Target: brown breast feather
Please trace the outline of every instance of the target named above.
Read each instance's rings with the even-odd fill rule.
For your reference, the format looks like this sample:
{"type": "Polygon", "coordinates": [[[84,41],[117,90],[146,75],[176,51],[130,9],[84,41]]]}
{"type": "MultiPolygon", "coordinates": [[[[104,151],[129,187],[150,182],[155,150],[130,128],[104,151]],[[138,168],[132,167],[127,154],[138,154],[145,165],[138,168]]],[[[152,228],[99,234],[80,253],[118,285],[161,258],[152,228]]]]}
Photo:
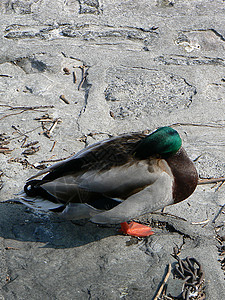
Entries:
{"type": "Polygon", "coordinates": [[[170,167],[173,175],[174,176],[174,180],[173,193],[174,203],[177,203],[189,197],[194,191],[197,185],[198,181],[198,176],[197,171],[193,163],[187,155],[186,151],[181,147],[179,151],[174,155],[166,159],[166,160],[170,167]]]}

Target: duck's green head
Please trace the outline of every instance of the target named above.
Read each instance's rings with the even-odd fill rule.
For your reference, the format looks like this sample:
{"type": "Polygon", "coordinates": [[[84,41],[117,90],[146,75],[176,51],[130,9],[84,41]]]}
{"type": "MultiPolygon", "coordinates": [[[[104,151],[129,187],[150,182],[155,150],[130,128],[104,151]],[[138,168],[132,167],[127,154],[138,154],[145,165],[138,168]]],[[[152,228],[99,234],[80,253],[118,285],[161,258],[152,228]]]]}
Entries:
{"type": "Polygon", "coordinates": [[[140,159],[145,159],[151,156],[155,156],[159,155],[162,158],[166,158],[176,153],[180,148],[182,144],[182,141],[177,131],[170,127],[161,127],[149,135],[140,142],[135,150],[135,156],[140,159]]]}

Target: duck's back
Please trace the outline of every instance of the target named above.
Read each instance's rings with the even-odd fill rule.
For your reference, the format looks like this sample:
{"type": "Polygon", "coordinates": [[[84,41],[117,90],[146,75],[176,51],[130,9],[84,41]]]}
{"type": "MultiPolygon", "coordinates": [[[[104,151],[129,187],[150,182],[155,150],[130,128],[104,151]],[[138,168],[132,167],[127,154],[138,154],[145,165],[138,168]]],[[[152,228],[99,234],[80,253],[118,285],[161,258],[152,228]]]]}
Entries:
{"type": "Polygon", "coordinates": [[[32,177],[32,179],[38,176],[48,172],[48,174],[42,180],[53,180],[60,177],[73,173],[73,174],[93,170],[106,170],[116,166],[121,166],[134,159],[133,155],[138,144],[147,134],[141,133],[132,133],[105,140],[89,146],[82,150],[72,157],[64,161],[54,165],[40,172],[35,176],[32,177]]]}

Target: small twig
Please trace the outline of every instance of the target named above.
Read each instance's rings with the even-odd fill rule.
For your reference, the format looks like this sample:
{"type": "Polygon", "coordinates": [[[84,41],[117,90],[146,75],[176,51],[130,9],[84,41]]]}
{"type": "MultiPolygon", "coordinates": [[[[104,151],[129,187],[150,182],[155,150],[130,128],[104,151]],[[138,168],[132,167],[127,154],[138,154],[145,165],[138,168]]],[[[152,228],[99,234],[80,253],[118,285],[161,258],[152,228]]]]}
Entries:
{"type": "Polygon", "coordinates": [[[206,179],[208,178],[201,179],[198,181],[198,185],[205,184],[215,183],[219,182],[223,182],[225,181],[225,177],[220,177],[218,178],[212,178],[206,179]]]}
{"type": "Polygon", "coordinates": [[[45,122],[49,121],[52,121],[53,118],[51,116],[50,117],[48,113],[45,114],[40,117],[33,118],[35,119],[33,120],[43,121],[47,121],[45,122]]]}
{"type": "Polygon", "coordinates": [[[54,142],[51,149],[50,148],[50,152],[52,152],[57,142],[58,141],[54,141],[54,142]]]}
{"type": "Polygon", "coordinates": [[[45,118],[47,119],[35,118],[35,120],[37,120],[41,122],[52,122],[52,119],[48,118],[50,119],[45,118]]]}
{"type": "Polygon", "coordinates": [[[12,282],[19,277],[18,276],[17,274],[14,278],[9,278],[11,277],[7,276],[6,283],[1,287],[3,288],[8,284],[12,282]]]}
{"type": "Polygon", "coordinates": [[[208,127],[217,128],[221,128],[225,127],[225,125],[220,124],[218,125],[214,124],[216,125],[212,124],[206,124],[190,123],[175,123],[171,125],[168,126],[172,126],[193,126],[208,127]]]}
{"type": "Polygon", "coordinates": [[[174,298],[172,298],[166,295],[162,296],[165,298],[162,300],[166,299],[164,300],[174,300],[174,298]]]}
{"type": "Polygon", "coordinates": [[[223,245],[223,242],[219,239],[221,238],[216,237],[214,238],[221,244],[219,245],[223,245]]]}
{"type": "Polygon", "coordinates": [[[61,94],[59,98],[65,102],[63,103],[69,104],[70,102],[66,99],[65,95],[62,94],[62,96],[61,94]]]}
{"type": "Polygon", "coordinates": [[[17,113],[8,114],[4,116],[1,118],[0,117],[0,121],[5,118],[11,116],[20,114],[26,111],[27,110],[23,110],[17,113]]]}
{"type": "Polygon", "coordinates": [[[78,86],[78,90],[80,90],[80,89],[83,85],[86,79],[88,74],[88,70],[89,68],[87,66],[83,65],[84,66],[79,66],[79,67],[82,71],[82,77],[81,81],[78,86]],[[86,70],[84,69],[87,68],[86,70]]]}
{"type": "Polygon", "coordinates": [[[220,209],[218,213],[212,221],[212,223],[215,223],[217,219],[222,213],[225,206],[225,203],[220,209]]]}
{"type": "Polygon", "coordinates": [[[220,183],[215,189],[215,193],[216,192],[221,188],[225,181],[223,181],[221,182],[220,183]]]}
{"type": "Polygon", "coordinates": [[[183,242],[179,247],[175,242],[174,245],[175,243],[175,247],[173,247],[173,254],[170,254],[174,257],[178,257],[181,253],[182,248],[184,244],[183,242]]]}
{"type": "Polygon", "coordinates": [[[74,70],[72,74],[73,74],[73,83],[75,84],[77,81],[76,72],[74,70]]]}
{"type": "MultiPolygon", "coordinates": [[[[35,128],[28,131],[24,133],[24,135],[28,135],[27,134],[36,130],[40,128],[42,126],[39,126],[35,128]]],[[[21,136],[15,136],[17,137],[9,138],[8,141],[10,141],[18,138],[21,136]]]]}
{"type": "MultiPolygon", "coordinates": [[[[43,160],[39,162],[40,164],[44,163],[55,162],[63,161],[65,159],[51,159],[51,158],[47,160],[43,160]]],[[[54,156],[55,156],[55,155],[54,154],[54,156]]]]}
{"type": "Polygon", "coordinates": [[[27,137],[25,136],[22,141],[21,149],[22,147],[23,149],[24,144],[26,143],[27,137]]]}
{"type": "Polygon", "coordinates": [[[20,112],[9,114],[6,115],[1,118],[0,119],[1,120],[7,117],[20,114],[26,111],[32,110],[30,111],[36,111],[36,110],[40,112],[40,109],[50,108],[54,108],[54,106],[53,105],[47,106],[41,106],[27,107],[23,106],[15,107],[8,105],[4,105],[6,104],[2,105],[0,103],[0,106],[9,107],[10,110],[21,110],[20,112]]]}
{"type": "Polygon", "coordinates": [[[65,75],[70,75],[70,70],[66,67],[64,67],[63,70],[65,75]]]}
{"type": "Polygon", "coordinates": [[[6,77],[13,78],[13,76],[4,74],[0,74],[0,77],[6,77]]]}
{"type": "Polygon", "coordinates": [[[207,219],[206,220],[198,222],[191,222],[192,225],[202,225],[206,224],[211,220],[207,219]]]}
{"type": "Polygon", "coordinates": [[[40,146],[35,147],[33,146],[32,146],[21,153],[24,155],[31,155],[39,151],[40,150],[40,146]]]}
{"type": "Polygon", "coordinates": [[[26,159],[16,158],[11,158],[6,162],[10,163],[14,163],[13,162],[22,164],[23,166],[27,168],[29,165],[31,168],[40,169],[40,168],[35,166],[26,159]]]}
{"type": "MultiPolygon", "coordinates": [[[[213,185],[211,188],[212,189],[218,187],[218,185],[222,184],[219,182],[217,182],[214,184],[213,185]]],[[[223,182],[222,181],[222,183],[223,183],[223,182]]]]}
{"type": "Polygon", "coordinates": [[[16,129],[16,133],[17,132],[21,135],[27,138],[28,136],[20,131],[15,125],[12,125],[12,127],[15,131],[16,129]]]}
{"type": "Polygon", "coordinates": [[[163,212],[153,212],[150,214],[155,214],[164,216],[168,216],[178,219],[185,221],[188,221],[186,219],[172,214],[163,212]]]}
{"type": "Polygon", "coordinates": [[[170,275],[171,271],[171,265],[169,262],[168,266],[167,273],[157,293],[155,297],[154,296],[154,300],[157,300],[160,296],[165,285],[170,275]]]}
{"type": "Polygon", "coordinates": [[[49,134],[51,134],[57,125],[61,120],[59,119],[55,119],[57,120],[54,120],[53,124],[49,130],[49,134]]]}
{"type": "Polygon", "coordinates": [[[197,162],[200,157],[203,155],[201,154],[199,155],[194,159],[193,158],[193,162],[197,162]]]}
{"type": "Polygon", "coordinates": [[[54,120],[52,125],[48,131],[47,129],[44,133],[44,135],[48,137],[49,139],[53,131],[59,122],[61,122],[61,120],[62,119],[58,118],[54,120]]]}
{"type": "Polygon", "coordinates": [[[49,105],[33,106],[15,106],[15,107],[10,105],[4,104],[0,104],[0,106],[7,107],[11,110],[30,110],[50,108],[54,108],[54,106],[53,105],[49,105]]]}
{"type": "MultiPolygon", "coordinates": [[[[65,158],[56,159],[52,159],[50,158],[47,160],[43,160],[39,162],[40,164],[45,163],[53,162],[57,162],[65,160],[73,156],[74,156],[75,153],[74,153],[69,156],[65,158]]],[[[54,154],[53,157],[55,156],[54,154]]]]}
{"type": "Polygon", "coordinates": [[[9,147],[0,147],[0,153],[7,154],[11,153],[13,150],[8,148],[9,147]]]}
{"type": "Polygon", "coordinates": [[[21,148],[27,148],[35,145],[39,143],[39,141],[35,141],[27,143],[24,145],[24,144],[26,140],[24,140],[22,146],[21,144],[21,148]]]}
{"type": "Polygon", "coordinates": [[[5,247],[5,250],[19,250],[19,248],[11,247],[5,247]]]}

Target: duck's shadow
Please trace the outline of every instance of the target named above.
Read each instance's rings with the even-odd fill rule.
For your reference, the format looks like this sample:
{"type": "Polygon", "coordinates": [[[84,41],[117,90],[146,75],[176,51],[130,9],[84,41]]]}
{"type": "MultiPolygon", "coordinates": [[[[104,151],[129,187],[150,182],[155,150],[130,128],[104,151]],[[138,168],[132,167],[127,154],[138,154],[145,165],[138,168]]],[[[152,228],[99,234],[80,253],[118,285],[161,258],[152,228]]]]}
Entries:
{"type": "Polygon", "coordinates": [[[74,224],[70,221],[64,221],[55,214],[41,214],[35,213],[31,210],[20,204],[10,203],[0,203],[0,236],[5,239],[9,239],[27,242],[45,243],[44,248],[66,248],[77,247],[117,234],[118,232],[116,227],[99,227],[98,225],[88,222],[82,226],[74,224]]]}

